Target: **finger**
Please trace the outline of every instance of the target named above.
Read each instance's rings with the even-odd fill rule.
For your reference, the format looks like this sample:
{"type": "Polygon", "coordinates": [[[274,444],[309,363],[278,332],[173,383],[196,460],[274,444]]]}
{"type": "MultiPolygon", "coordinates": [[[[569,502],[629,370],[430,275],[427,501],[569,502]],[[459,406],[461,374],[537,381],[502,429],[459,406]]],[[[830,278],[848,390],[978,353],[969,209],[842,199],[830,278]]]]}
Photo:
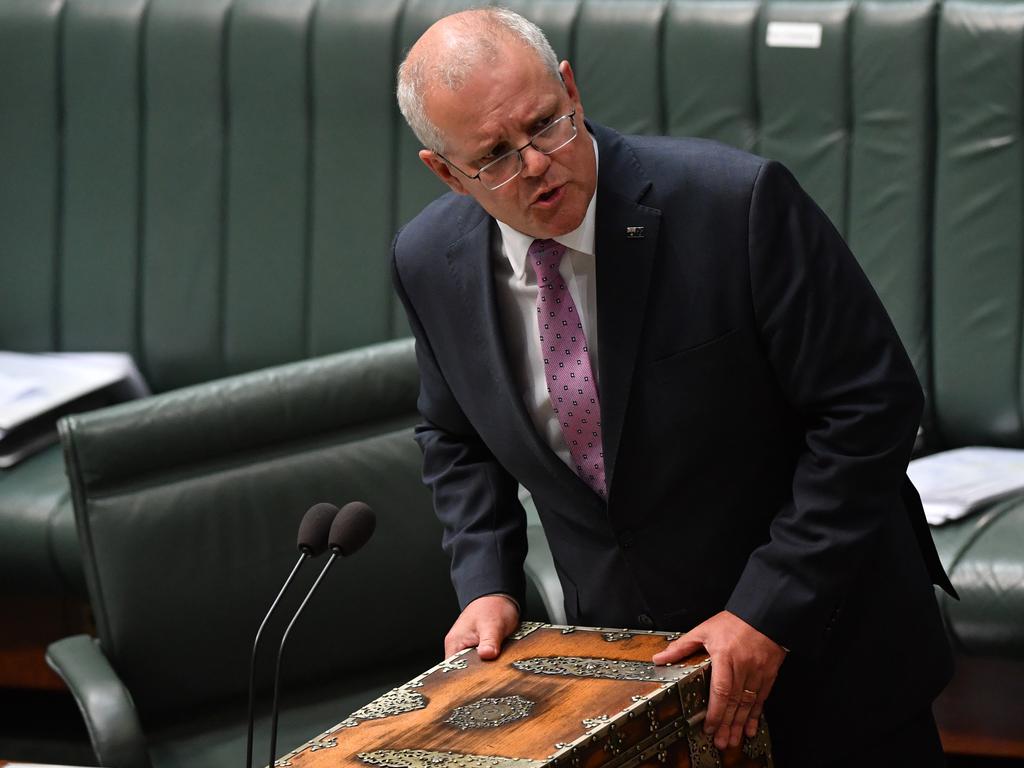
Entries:
{"type": "MultiPolygon", "coordinates": [[[[707,712],[705,719],[704,730],[706,734],[710,735],[718,731],[727,712],[729,701],[729,697],[733,683],[733,673],[731,667],[725,663],[717,664],[712,659],[711,674],[711,680],[709,688],[709,700],[707,712]]],[[[732,718],[730,714],[730,725],[732,718]]]]}
{"type": "MultiPolygon", "coordinates": [[[[738,669],[732,659],[718,663],[720,667],[729,673],[728,679],[729,683],[728,687],[724,687],[718,692],[724,701],[724,707],[722,715],[715,732],[714,741],[717,748],[721,751],[728,746],[732,729],[740,703],[740,693],[742,689],[740,682],[745,680],[747,675],[744,669],[738,669]]],[[[714,658],[712,664],[712,687],[714,684],[714,658]]]]}
{"type": "Polygon", "coordinates": [[[682,636],[671,643],[662,651],[658,652],[652,657],[652,661],[656,664],[665,664],[674,663],[694,654],[701,650],[703,646],[702,640],[689,633],[682,636]]]}
{"type": "Polygon", "coordinates": [[[741,688],[737,686],[739,690],[738,699],[739,703],[729,733],[729,745],[734,747],[739,745],[750,716],[750,712],[759,699],[761,682],[760,678],[748,678],[741,688]]]}
{"type": "Polygon", "coordinates": [[[745,728],[745,733],[748,738],[754,738],[757,733],[761,716],[763,712],[764,705],[773,686],[775,678],[774,675],[766,678],[763,682],[756,701],[749,714],[745,728]]]}
{"type": "Polygon", "coordinates": [[[739,705],[739,699],[734,695],[727,696],[725,709],[719,726],[716,731],[714,739],[716,747],[720,750],[724,750],[729,745],[732,728],[739,705]]]}

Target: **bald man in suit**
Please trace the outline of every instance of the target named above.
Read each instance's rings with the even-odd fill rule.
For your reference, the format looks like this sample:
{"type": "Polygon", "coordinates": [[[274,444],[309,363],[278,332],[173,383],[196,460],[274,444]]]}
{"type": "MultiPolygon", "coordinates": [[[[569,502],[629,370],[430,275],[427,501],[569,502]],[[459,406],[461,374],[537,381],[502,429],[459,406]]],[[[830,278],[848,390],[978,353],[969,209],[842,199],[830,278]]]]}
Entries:
{"type": "Polygon", "coordinates": [[[482,658],[494,658],[517,623],[524,594],[525,518],[516,493],[520,483],[531,492],[550,543],[570,623],[684,631],[654,662],[669,663],[705,647],[712,659],[712,694],[705,726],[719,747],[737,744],[767,710],[781,767],[855,764],[866,759],[911,760],[917,767],[943,764],[930,705],[951,675],[951,660],[931,584],[953,591],[936,557],[918,497],[905,474],[924,402],[913,368],[874,291],[828,220],[781,165],[705,141],[625,136],[587,121],[572,67],[556,59],[537,29],[511,12],[492,9],[458,13],[435,24],[412,48],[400,72],[399,105],[424,145],[420,158],[451,190],[401,230],[394,243],[394,280],[414,333],[421,379],[419,440],[463,612],[446,639],[447,654],[475,645],[482,658]],[[871,711],[875,741],[835,753],[836,739],[849,747],[851,722],[871,711]]]}

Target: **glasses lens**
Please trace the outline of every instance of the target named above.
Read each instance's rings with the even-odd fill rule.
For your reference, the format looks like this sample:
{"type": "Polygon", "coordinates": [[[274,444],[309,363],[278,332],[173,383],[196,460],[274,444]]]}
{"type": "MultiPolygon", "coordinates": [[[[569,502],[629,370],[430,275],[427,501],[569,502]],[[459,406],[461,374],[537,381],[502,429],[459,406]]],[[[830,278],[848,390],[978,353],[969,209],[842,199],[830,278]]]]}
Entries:
{"type": "Polygon", "coordinates": [[[501,186],[517,176],[521,169],[521,156],[518,152],[513,151],[481,169],[479,173],[480,180],[491,190],[501,186]]]}
{"type": "Polygon", "coordinates": [[[567,115],[558,119],[536,134],[532,142],[535,147],[542,152],[549,154],[564,146],[575,138],[576,132],[574,121],[567,115]]]}
{"type": "MultiPolygon", "coordinates": [[[[537,150],[545,154],[550,154],[570,143],[577,136],[577,130],[571,114],[559,118],[536,134],[530,142],[537,150]]],[[[480,169],[478,176],[481,182],[492,191],[506,184],[518,175],[522,169],[522,158],[521,151],[513,151],[480,169]]]]}

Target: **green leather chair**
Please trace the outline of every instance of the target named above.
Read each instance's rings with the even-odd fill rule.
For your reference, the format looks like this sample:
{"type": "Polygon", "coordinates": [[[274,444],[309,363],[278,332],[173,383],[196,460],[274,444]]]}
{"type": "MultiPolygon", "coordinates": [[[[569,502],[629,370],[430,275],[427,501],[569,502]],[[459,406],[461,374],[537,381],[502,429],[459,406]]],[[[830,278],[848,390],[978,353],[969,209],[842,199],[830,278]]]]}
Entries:
{"type": "MultiPolygon", "coordinates": [[[[118,768],[236,766],[244,762],[249,654],[256,629],[298,555],[294,542],[299,519],[314,502],[364,500],[377,512],[377,533],[362,550],[335,563],[292,633],[283,663],[285,704],[278,743],[280,755],[312,738],[385,691],[442,660],[442,639],[457,612],[428,491],[418,482],[420,454],[411,434],[418,380],[410,341],[400,342],[276,368],[68,419],[60,427],[73,485],[87,581],[99,637],[75,636],[52,644],[47,657],[78,699],[100,765],[118,768]]],[[[277,622],[270,623],[259,668],[265,705],[279,633],[327,558],[306,562],[277,622]]],[[[256,766],[268,763],[266,705],[257,729],[256,766]]]]}

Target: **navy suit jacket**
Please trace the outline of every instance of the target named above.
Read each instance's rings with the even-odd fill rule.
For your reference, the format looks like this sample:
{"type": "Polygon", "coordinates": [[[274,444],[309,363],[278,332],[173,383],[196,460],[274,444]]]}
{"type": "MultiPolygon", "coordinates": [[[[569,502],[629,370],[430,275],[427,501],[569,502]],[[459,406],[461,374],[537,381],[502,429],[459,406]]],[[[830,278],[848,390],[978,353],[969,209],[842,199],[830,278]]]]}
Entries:
{"type": "Polygon", "coordinates": [[[883,307],[841,237],[783,166],[706,141],[629,136],[588,123],[601,150],[596,218],[597,324],[600,343],[599,385],[608,496],[605,504],[542,441],[529,419],[506,356],[492,273],[497,225],[471,198],[449,194],[433,202],[394,241],[394,279],[415,336],[421,378],[419,439],[461,605],[493,591],[523,597],[524,518],[515,493],[519,482],[531,491],[552,549],[571,623],[685,630],[726,608],[790,650],[768,707],[773,729],[796,734],[820,718],[825,730],[870,700],[873,716],[897,721],[928,703],[947,681],[952,667],[931,584],[951,590],[927,531],[919,498],[905,474],[924,402],[914,370],[883,307]],[[643,238],[627,236],[627,227],[642,227],[643,238]],[[900,687],[890,698],[886,674],[900,687]]]}

